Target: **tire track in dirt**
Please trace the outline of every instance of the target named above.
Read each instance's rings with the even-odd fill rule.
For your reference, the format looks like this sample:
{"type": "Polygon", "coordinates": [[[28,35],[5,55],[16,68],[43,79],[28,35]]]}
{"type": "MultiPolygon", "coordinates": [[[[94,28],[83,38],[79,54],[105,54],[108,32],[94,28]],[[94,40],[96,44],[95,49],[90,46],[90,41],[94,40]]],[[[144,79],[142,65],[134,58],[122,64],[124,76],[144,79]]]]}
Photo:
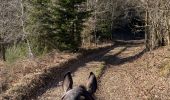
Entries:
{"type": "Polygon", "coordinates": [[[98,100],[132,100],[127,98],[125,95],[129,93],[129,91],[132,95],[129,96],[129,94],[127,97],[134,96],[133,94],[137,92],[134,88],[134,87],[129,84],[134,84],[130,83],[134,81],[130,74],[128,74],[128,71],[124,67],[121,69],[120,70],[120,66],[124,66],[125,65],[123,64],[129,63],[133,63],[133,61],[137,59],[143,55],[145,51],[143,46],[138,46],[134,47],[130,47],[126,49],[127,50],[123,52],[115,57],[111,56],[114,54],[112,54],[113,52],[108,55],[109,60],[108,58],[106,61],[106,69],[103,75],[100,80],[98,92],[96,93],[97,99],[98,100]],[[117,92],[117,95],[115,95],[115,92],[117,92]],[[125,96],[125,98],[123,97],[125,96]],[[117,81],[114,81],[115,80],[117,81]]]}
{"type": "MultiPolygon", "coordinates": [[[[100,66],[101,64],[101,62],[93,61],[91,63],[90,61],[87,65],[80,68],[75,72],[74,71],[73,76],[74,86],[79,86],[77,85],[83,84],[85,83],[87,78],[89,74],[89,72],[93,71],[99,68],[100,67],[96,67],[96,66],[100,66]]],[[[63,94],[62,94],[63,92],[61,84],[56,84],[56,87],[49,89],[48,91],[38,98],[38,100],[60,100],[63,94]]]]}
{"type": "MultiPolygon", "coordinates": [[[[108,57],[111,53],[113,56],[117,56],[118,55],[127,49],[127,47],[125,46],[116,46],[118,47],[114,47],[108,50],[101,53],[102,54],[97,54],[97,55],[95,58],[92,54],[92,58],[87,58],[85,59],[90,59],[89,62],[83,61],[76,64],[72,64],[74,65],[70,66],[70,69],[67,70],[71,70],[72,67],[76,66],[80,66],[79,67],[74,73],[73,71],[73,76],[74,86],[76,86],[82,84],[84,85],[89,75],[89,74],[91,71],[95,73],[95,74],[99,74],[97,73],[97,69],[98,71],[103,64],[104,64],[107,59],[109,59],[108,57]]],[[[61,82],[60,84],[56,83],[54,83],[52,87],[53,88],[50,88],[43,94],[38,97],[38,100],[60,100],[62,96],[63,91],[62,89],[61,82]]]]}
{"type": "Polygon", "coordinates": [[[129,48],[116,57],[116,58],[112,56],[112,54],[109,55],[109,59],[106,60],[106,65],[108,65],[105,70],[104,73],[100,79],[99,88],[96,94],[97,100],[170,100],[170,78],[167,78],[160,76],[158,67],[157,66],[161,64],[161,61],[164,61],[164,58],[162,57],[157,56],[157,55],[163,53],[164,55],[164,51],[158,51],[154,54],[148,52],[144,54],[145,50],[144,51],[144,47],[131,47],[133,48],[129,48]]]}
{"type": "MultiPolygon", "coordinates": [[[[104,49],[101,53],[100,51],[98,54],[93,53],[95,54],[90,55],[79,61],[73,64],[63,72],[57,74],[60,74],[60,77],[56,77],[58,78],[52,82],[52,84],[46,88],[46,92],[41,94],[41,93],[36,95],[39,97],[34,99],[43,100],[60,100],[63,92],[61,84],[63,82],[56,82],[56,80],[63,80],[63,77],[66,72],[69,71],[73,72],[74,86],[75,85],[79,82],[76,82],[76,78],[74,78],[74,76],[76,77],[77,75],[76,71],[77,73],[80,69],[84,69],[87,66],[93,65],[94,66],[99,64],[101,63],[96,61],[99,59],[108,52],[114,48],[116,47],[114,46],[109,48],[105,50],[104,49]]],[[[90,71],[92,67],[88,68],[90,67],[87,67],[86,70],[90,71]]],[[[86,77],[86,75],[85,75],[81,75],[79,76],[86,77]]],[[[83,78],[81,78],[82,80],[83,82],[83,78]]],[[[89,74],[88,72],[85,73],[89,74]]]]}

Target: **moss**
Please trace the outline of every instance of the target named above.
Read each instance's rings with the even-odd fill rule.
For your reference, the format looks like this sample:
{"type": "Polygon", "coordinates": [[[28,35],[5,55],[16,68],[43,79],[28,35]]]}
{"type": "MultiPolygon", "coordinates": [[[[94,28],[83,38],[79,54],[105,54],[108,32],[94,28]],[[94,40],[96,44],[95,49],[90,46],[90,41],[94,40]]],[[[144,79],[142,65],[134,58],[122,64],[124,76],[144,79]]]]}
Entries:
{"type": "Polygon", "coordinates": [[[161,68],[160,71],[161,76],[163,76],[167,77],[170,73],[170,62],[168,63],[161,68]]]}
{"type": "Polygon", "coordinates": [[[101,77],[99,76],[101,76],[103,72],[105,67],[105,63],[103,61],[97,70],[96,68],[96,72],[95,70],[96,74],[96,77],[99,78],[101,77]]]}

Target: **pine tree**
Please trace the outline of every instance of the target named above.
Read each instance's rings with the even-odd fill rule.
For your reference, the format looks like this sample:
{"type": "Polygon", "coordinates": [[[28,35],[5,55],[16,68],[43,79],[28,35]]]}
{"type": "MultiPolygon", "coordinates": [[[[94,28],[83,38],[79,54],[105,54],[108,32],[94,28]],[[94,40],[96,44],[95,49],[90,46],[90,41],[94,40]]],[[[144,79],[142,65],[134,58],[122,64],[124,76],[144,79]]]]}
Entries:
{"type": "Polygon", "coordinates": [[[89,16],[89,12],[81,10],[80,9],[81,4],[87,0],[59,0],[59,6],[57,10],[58,12],[59,17],[58,18],[58,24],[59,34],[61,38],[59,39],[60,47],[60,48],[65,49],[70,49],[74,50],[78,48],[81,44],[81,32],[83,28],[83,25],[84,19],[88,17],[89,16]]]}
{"type": "Polygon", "coordinates": [[[52,9],[52,4],[51,0],[30,0],[32,1],[27,0],[27,8],[28,16],[27,14],[28,19],[27,22],[27,26],[26,28],[29,33],[31,33],[30,36],[30,40],[31,40],[34,52],[40,54],[47,50],[51,50],[51,49],[55,48],[53,37],[55,37],[57,33],[53,32],[53,27],[56,25],[52,24],[56,21],[52,19],[53,17],[52,9]]]}
{"type": "Polygon", "coordinates": [[[29,17],[27,29],[31,33],[31,39],[33,43],[34,47],[36,47],[38,52],[46,50],[48,51],[52,49],[67,50],[74,50],[78,48],[81,44],[81,35],[80,35],[83,28],[83,23],[88,16],[90,14],[84,10],[79,8],[83,5],[82,3],[86,1],[84,0],[56,0],[58,1],[52,0],[31,0],[33,1],[28,1],[31,6],[28,10],[28,15],[29,17]]]}

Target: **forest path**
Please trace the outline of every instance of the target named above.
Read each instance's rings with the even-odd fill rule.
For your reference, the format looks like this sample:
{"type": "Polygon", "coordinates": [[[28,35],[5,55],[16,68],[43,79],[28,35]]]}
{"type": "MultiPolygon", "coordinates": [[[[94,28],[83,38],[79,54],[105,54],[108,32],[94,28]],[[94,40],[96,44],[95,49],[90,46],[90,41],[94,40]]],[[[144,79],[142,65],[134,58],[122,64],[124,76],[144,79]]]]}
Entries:
{"type": "MultiPolygon", "coordinates": [[[[103,73],[99,79],[98,81],[99,85],[98,90],[96,94],[96,99],[99,100],[139,100],[157,98],[163,98],[164,100],[168,98],[168,91],[169,90],[167,82],[168,81],[163,78],[159,78],[158,75],[155,75],[155,69],[148,70],[148,64],[151,63],[147,61],[151,61],[153,57],[149,58],[145,57],[141,57],[145,54],[145,49],[143,45],[131,43],[126,43],[118,45],[117,45],[98,54],[91,55],[88,57],[86,57],[84,61],[81,61],[74,64],[66,71],[68,71],[75,67],[79,67],[78,68],[77,70],[73,72],[73,76],[74,86],[80,85],[81,84],[85,84],[86,81],[91,71],[97,74],[104,64],[105,67],[103,73]],[[156,87],[156,90],[152,89],[156,86],[160,87],[162,83],[163,84],[165,84],[160,89],[156,87]],[[165,95],[160,94],[162,91],[167,93],[165,93],[165,95]],[[157,89],[161,90],[161,91],[157,91],[157,89]],[[154,94],[150,93],[153,91],[154,94]],[[165,87],[168,89],[166,91],[165,87]],[[163,81],[163,83],[161,82],[159,81],[163,81]]],[[[47,89],[47,91],[37,97],[38,100],[60,100],[62,96],[63,92],[61,84],[62,82],[58,83],[55,83],[47,89]]]]}
{"type": "Polygon", "coordinates": [[[138,47],[133,47],[129,48],[120,54],[115,57],[111,56],[114,54],[111,54],[108,56],[109,58],[106,63],[106,67],[104,73],[100,79],[99,88],[96,94],[97,100],[170,100],[170,77],[165,77],[161,75],[160,71],[161,67],[166,66],[162,64],[168,63],[166,62],[169,61],[169,49],[165,48],[161,48],[157,50],[150,52],[143,52],[145,51],[142,47],[136,46],[138,47]]]}

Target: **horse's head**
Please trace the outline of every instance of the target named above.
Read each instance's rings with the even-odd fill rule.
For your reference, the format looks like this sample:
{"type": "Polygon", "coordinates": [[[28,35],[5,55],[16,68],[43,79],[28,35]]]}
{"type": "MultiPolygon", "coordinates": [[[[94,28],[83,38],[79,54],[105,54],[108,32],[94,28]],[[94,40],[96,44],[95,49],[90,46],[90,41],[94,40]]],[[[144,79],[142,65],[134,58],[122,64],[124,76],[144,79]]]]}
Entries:
{"type": "Polygon", "coordinates": [[[86,87],[82,85],[78,86],[73,88],[73,82],[72,77],[70,72],[66,73],[64,77],[63,88],[65,93],[64,94],[62,98],[62,100],[94,100],[93,94],[96,92],[97,86],[97,81],[96,77],[93,72],[90,73],[87,83],[86,87]]]}

